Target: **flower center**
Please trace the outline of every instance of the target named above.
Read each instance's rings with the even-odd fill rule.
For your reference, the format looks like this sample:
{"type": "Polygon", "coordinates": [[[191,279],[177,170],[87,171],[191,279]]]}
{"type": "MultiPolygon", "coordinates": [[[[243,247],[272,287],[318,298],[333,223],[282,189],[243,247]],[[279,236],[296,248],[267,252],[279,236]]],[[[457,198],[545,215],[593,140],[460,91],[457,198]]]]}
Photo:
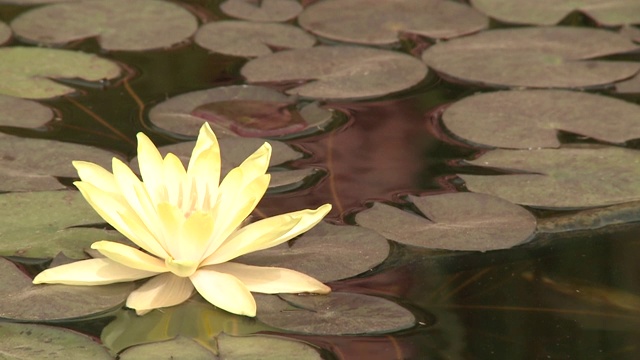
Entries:
{"type": "Polygon", "coordinates": [[[188,277],[192,275],[198,268],[199,262],[192,261],[186,260],[176,260],[169,258],[164,260],[166,265],[172,273],[180,277],[188,277]]]}

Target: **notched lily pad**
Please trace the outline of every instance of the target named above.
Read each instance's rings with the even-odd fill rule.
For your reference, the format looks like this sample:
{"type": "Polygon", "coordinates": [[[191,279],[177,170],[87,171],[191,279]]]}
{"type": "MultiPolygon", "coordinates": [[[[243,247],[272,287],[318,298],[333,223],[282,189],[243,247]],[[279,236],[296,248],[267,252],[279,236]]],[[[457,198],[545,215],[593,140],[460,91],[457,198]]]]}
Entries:
{"type": "Polygon", "coordinates": [[[115,63],[97,56],[76,51],[30,47],[8,47],[0,49],[0,76],[3,80],[0,84],[0,94],[23,98],[40,99],[55,97],[75,92],[77,90],[50,79],[80,79],[90,82],[95,82],[107,79],[112,79],[120,76],[120,68],[115,63]]]}
{"type": "Polygon", "coordinates": [[[102,48],[108,50],[124,50],[135,51],[169,47],[185,40],[194,34],[198,26],[196,18],[186,10],[174,3],[154,0],[112,0],[106,1],[85,0],[75,2],[41,7],[25,12],[12,21],[11,26],[18,37],[41,44],[52,44],[57,45],[96,36],[102,48]]]}
{"type": "Polygon", "coordinates": [[[322,222],[289,244],[285,243],[278,246],[245,255],[234,260],[246,264],[260,266],[271,266],[289,268],[309,275],[323,282],[328,282],[353,277],[369,270],[383,262],[388,256],[390,247],[385,238],[368,229],[352,226],[340,226],[332,225],[322,222]]]}
{"type": "Polygon", "coordinates": [[[241,69],[241,73],[250,83],[269,82],[304,82],[286,91],[290,94],[295,94],[305,97],[323,99],[357,99],[377,97],[407,89],[419,83],[427,74],[427,68],[413,57],[397,52],[353,46],[319,46],[311,48],[283,51],[251,60],[241,69]]]}
{"type": "Polygon", "coordinates": [[[394,0],[388,1],[366,0],[328,0],[315,3],[304,10],[298,19],[299,24],[304,28],[317,35],[334,40],[353,43],[372,45],[385,45],[397,43],[399,34],[403,32],[420,35],[436,39],[444,39],[464,35],[484,29],[488,27],[488,18],[470,7],[453,1],[433,0],[394,0]]]}
{"type": "Polygon", "coordinates": [[[356,215],[356,220],[359,225],[372,229],[389,239],[405,244],[435,249],[478,251],[505,249],[518,245],[530,240],[536,229],[536,218],[525,209],[508,201],[489,195],[469,193],[453,193],[430,196],[409,197],[410,201],[421,211],[423,216],[410,213],[382,203],[375,203],[373,207],[356,215]]]}
{"type": "Polygon", "coordinates": [[[11,38],[12,32],[10,27],[3,22],[0,21],[0,45],[4,44],[6,42],[11,38]]]}
{"type": "Polygon", "coordinates": [[[450,78],[466,82],[492,86],[504,86],[542,88],[577,88],[602,86],[631,77],[640,70],[639,62],[590,60],[594,58],[615,54],[637,51],[639,47],[624,36],[607,30],[577,27],[539,27],[490,30],[473,35],[436,44],[425,51],[422,55],[422,59],[435,70],[450,78]]]}
{"type": "Polygon", "coordinates": [[[459,175],[465,182],[469,191],[491,194],[519,204],[545,208],[587,208],[640,200],[640,151],[614,147],[590,146],[577,146],[557,149],[523,150],[496,150],[490,151],[468,163],[479,166],[508,169],[518,172],[529,172],[525,174],[514,174],[486,176],[482,175],[459,175]]]}
{"type": "Polygon", "coordinates": [[[295,332],[322,335],[345,335],[389,333],[412,327],[415,323],[415,318],[411,312],[397,304],[385,299],[362,294],[334,292],[326,295],[294,295],[288,294],[274,295],[254,294],[257,305],[257,319],[273,327],[295,332]]]}
{"type": "Polygon", "coordinates": [[[220,9],[226,14],[230,16],[242,19],[254,21],[275,22],[286,21],[295,18],[303,9],[302,5],[294,0],[227,0],[220,5],[220,9]]]}
{"type": "Polygon", "coordinates": [[[454,134],[473,143],[504,148],[520,148],[524,149],[543,147],[558,148],[561,144],[556,135],[559,130],[589,137],[612,143],[621,143],[633,139],[640,138],[640,106],[620,100],[599,95],[561,90],[526,90],[522,91],[505,91],[475,95],[458,101],[445,110],[442,116],[443,123],[454,134]]]}
{"type": "Polygon", "coordinates": [[[5,126],[9,126],[29,128],[34,128],[42,126],[54,118],[54,112],[48,107],[34,101],[14,97],[10,96],[0,95],[0,125],[5,126]]]}
{"type": "Polygon", "coordinates": [[[246,21],[217,21],[206,24],[199,29],[195,37],[195,43],[211,51],[228,55],[244,57],[254,57],[271,54],[273,48],[293,49],[298,48],[311,48],[316,42],[315,37],[292,25],[273,23],[258,23],[246,21]]]}
{"type": "Polygon", "coordinates": [[[274,90],[259,86],[240,85],[216,88],[192,92],[176,96],[159,104],[152,109],[149,115],[151,122],[164,129],[183,135],[195,136],[204,122],[208,121],[218,136],[234,136],[263,137],[286,135],[322,129],[332,121],[332,112],[313,103],[304,105],[298,104],[295,98],[287,96],[274,90]]]}

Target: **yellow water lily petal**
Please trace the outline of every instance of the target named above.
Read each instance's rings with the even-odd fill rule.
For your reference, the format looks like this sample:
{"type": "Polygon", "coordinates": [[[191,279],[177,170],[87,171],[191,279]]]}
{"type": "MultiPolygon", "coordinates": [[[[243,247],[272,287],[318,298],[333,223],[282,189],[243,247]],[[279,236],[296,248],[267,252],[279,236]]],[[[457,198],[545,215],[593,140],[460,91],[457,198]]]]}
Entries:
{"type": "Polygon", "coordinates": [[[164,186],[162,181],[163,177],[163,160],[159,151],[149,138],[143,133],[137,133],[138,146],[137,149],[138,162],[141,176],[148,193],[155,203],[165,201],[166,194],[164,191],[164,186]]]}
{"type": "Polygon", "coordinates": [[[121,264],[135,269],[152,272],[161,273],[168,272],[164,261],[139,250],[123,244],[109,241],[99,241],[92,244],[91,248],[99,251],[103,255],[112,260],[121,264]]]}
{"type": "Polygon", "coordinates": [[[73,161],[72,163],[77,171],[79,176],[82,181],[90,183],[96,187],[113,194],[119,194],[119,189],[112,173],[98,165],[90,162],[80,161],[73,161]]]}
{"type": "Polygon", "coordinates": [[[331,288],[319,281],[305,274],[293,270],[274,267],[266,267],[252,266],[238,263],[228,262],[223,264],[213,265],[202,269],[229,274],[237,278],[252,292],[271,294],[280,293],[301,293],[306,292],[320,294],[326,294],[331,292],[331,288]]]}
{"type": "Polygon", "coordinates": [[[145,313],[153,309],[177,305],[187,300],[193,294],[193,286],[188,278],[181,278],[176,276],[171,273],[165,273],[157,276],[144,283],[141,287],[133,291],[127,299],[126,306],[135,310],[139,314],[145,313]]]}
{"type": "MultiPolygon", "coordinates": [[[[157,205],[158,215],[162,224],[161,230],[163,231],[163,236],[166,240],[168,253],[170,253],[174,258],[182,255],[181,248],[182,250],[182,245],[180,241],[176,241],[179,237],[182,226],[186,219],[182,211],[177,207],[168,203],[161,203],[157,205]]],[[[163,258],[169,257],[168,255],[163,258]]]]}
{"type": "Polygon", "coordinates": [[[248,179],[252,179],[263,174],[265,174],[268,168],[271,157],[272,151],[272,146],[266,142],[239,165],[238,168],[242,169],[245,175],[248,179]]]}
{"type": "Polygon", "coordinates": [[[235,314],[253,317],[256,315],[256,305],[255,300],[244,284],[236,277],[228,274],[204,269],[198,269],[190,278],[194,286],[200,295],[204,297],[207,301],[224,310],[235,314]]]}
{"type": "Polygon", "coordinates": [[[184,197],[189,195],[183,193],[183,183],[186,178],[186,172],[180,159],[175,154],[170,153],[165,156],[163,164],[163,172],[162,174],[165,188],[166,188],[169,203],[177,205],[181,207],[184,197]]]}
{"type": "Polygon", "coordinates": [[[212,188],[209,190],[217,189],[220,181],[221,158],[220,153],[219,144],[215,135],[207,122],[201,128],[189,162],[187,171],[188,175],[206,183],[212,188]]]}
{"type": "Polygon", "coordinates": [[[134,269],[126,266],[107,258],[99,258],[79,261],[59,266],[45,270],[36,276],[33,280],[33,284],[51,283],[55,284],[78,285],[100,285],[137,280],[153,276],[158,273],[134,269]]]}
{"type": "Polygon", "coordinates": [[[214,222],[213,216],[209,212],[196,211],[189,216],[185,221],[182,226],[180,234],[180,239],[183,239],[181,246],[182,247],[179,259],[188,260],[193,260],[199,262],[202,260],[203,250],[208,248],[212,239],[214,222]]]}

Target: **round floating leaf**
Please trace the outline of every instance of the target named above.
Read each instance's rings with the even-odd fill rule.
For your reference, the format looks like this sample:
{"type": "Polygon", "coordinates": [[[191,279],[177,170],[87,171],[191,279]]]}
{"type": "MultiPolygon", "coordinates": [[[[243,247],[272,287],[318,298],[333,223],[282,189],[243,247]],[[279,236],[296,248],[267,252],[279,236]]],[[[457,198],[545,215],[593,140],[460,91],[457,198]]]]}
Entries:
{"type": "Polygon", "coordinates": [[[273,53],[271,48],[310,48],[317,42],[315,38],[302,30],[291,25],[275,23],[256,23],[245,21],[219,21],[206,24],[199,29],[195,37],[196,44],[214,52],[235,56],[250,57],[260,56],[273,53]]]}
{"type": "Polygon", "coordinates": [[[489,176],[475,175],[459,175],[465,182],[469,190],[498,196],[518,204],[548,208],[576,208],[593,207],[640,200],[640,151],[613,147],[586,146],[570,148],[531,150],[492,150],[469,164],[495,168],[502,168],[531,173],[489,176]]]}
{"type": "Polygon", "coordinates": [[[402,32],[415,34],[438,39],[455,37],[485,29],[488,25],[488,18],[468,6],[451,1],[435,0],[393,0],[389,1],[367,0],[326,0],[314,4],[306,8],[298,19],[299,24],[310,32],[329,39],[360,44],[381,45],[393,44],[398,42],[398,35],[402,32]]]}
{"type": "Polygon", "coordinates": [[[103,219],[91,208],[77,191],[53,191],[51,192],[9,193],[0,195],[0,250],[0,255],[39,258],[48,258],[53,257],[60,252],[64,252],[66,256],[74,258],[86,258],[82,248],[88,248],[94,242],[100,240],[117,240],[123,238],[118,233],[97,228],[75,227],[85,225],[105,223],[103,219]]]}
{"type": "Polygon", "coordinates": [[[316,349],[309,345],[302,342],[286,339],[277,338],[272,336],[258,336],[238,337],[222,334],[218,336],[219,358],[222,360],[251,360],[255,359],[268,360],[310,360],[314,359],[319,360],[322,358],[316,349]]]}
{"type": "Polygon", "coordinates": [[[412,327],[415,323],[415,319],[411,312],[400,306],[388,300],[363,294],[333,292],[326,295],[299,295],[283,294],[278,296],[274,295],[254,294],[257,304],[257,319],[271,326],[289,331],[304,333],[324,335],[347,335],[384,333],[393,332],[412,327]]]}
{"type": "Polygon", "coordinates": [[[58,4],[37,8],[24,13],[12,21],[11,25],[16,35],[26,40],[44,44],[61,44],[96,36],[102,48],[109,50],[144,50],[169,47],[185,40],[194,34],[198,26],[196,18],[190,13],[174,3],[154,0],[110,0],[106,2],[98,0],[86,0],[70,3],[58,4]]]}
{"type": "Polygon", "coordinates": [[[106,349],[87,336],[69,330],[48,326],[32,324],[15,324],[3,322],[0,325],[0,353],[3,359],[11,360],[28,359],[75,359],[112,360],[106,349]]]}
{"type": "Polygon", "coordinates": [[[601,208],[588,209],[577,212],[570,212],[566,214],[561,213],[555,216],[539,219],[537,228],[539,232],[552,233],[559,233],[580,230],[589,230],[601,228],[606,226],[640,221],[640,200],[626,203],[617,204],[601,208]]]}
{"type": "Polygon", "coordinates": [[[557,147],[561,145],[557,137],[558,130],[586,136],[613,143],[620,143],[640,137],[640,106],[604,96],[560,90],[528,90],[523,91],[505,91],[475,95],[458,101],[445,110],[442,119],[447,128],[456,135],[474,143],[505,148],[520,148],[557,147]]]}
{"type": "Polygon", "coordinates": [[[615,84],[615,89],[617,93],[624,94],[633,94],[640,93],[640,76],[635,76],[627,80],[619,82],[615,84]]]}
{"type": "Polygon", "coordinates": [[[627,37],[637,42],[640,42],[640,28],[632,26],[625,26],[620,29],[619,33],[622,35],[627,37]]]}
{"type": "Polygon", "coordinates": [[[31,128],[39,127],[52,120],[54,114],[51,109],[37,102],[9,96],[0,95],[0,125],[5,126],[9,126],[31,128]]]}
{"type": "Polygon", "coordinates": [[[84,318],[88,316],[104,313],[110,310],[120,307],[134,287],[132,283],[127,283],[97,286],[41,285],[33,285],[31,279],[7,260],[0,258],[0,305],[0,318],[22,321],[54,321],[84,318]]]}
{"type": "Polygon", "coordinates": [[[540,27],[490,30],[477,34],[436,44],[425,51],[421,58],[433,69],[449,77],[467,82],[494,86],[545,87],[560,87],[575,88],[605,85],[631,77],[640,70],[640,62],[586,60],[607,55],[636,51],[638,47],[627,38],[619,34],[605,30],[579,27],[540,27]]]}
{"type": "Polygon", "coordinates": [[[423,216],[413,214],[382,203],[375,203],[373,207],[356,215],[356,220],[359,225],[375,230],[389,239],[406,244],[435,249],[483,251],[509,248],[523,243],[530,239],[536,228],[536,218],[522,207],[496,197],[482,194],[466,193],[452,193],[439,195],[418,197],[410,197],[411,202],[421,211],[423,216]]]}
{"type": "Polygon", "coordinates": [[[49,79],[65,79],[78,78],[88,81],[97,81],[118,77],[121,69],[114,63],[96,56],[75,51],[55,49],[28,47],[8,47],[0,49],[0,76],[3,80],[0,84],[0,94],[24,98],[41,99],[64,95],[75,92],[73,88],[63,85],[49,79]]]}
{"type": "Polygon", "coordinates": [[[285,243],[278,246],[245,255],[234,260],[248,265],[282,267],[295,270],[311,276],[323,282],[328,282],[352,277],[367,271],[383,262],[389,254],[389,244],[384,238],[373,231],[355,226],[342,226],[330,225],[324,222],[319,224],[289,244],[285,243]]]}
{"type": "Polygon", "coordinates": [[[170,340],[135,346],[129,348],[120,354],[118,359],[123,360],[160,360],[165,359],[169,360],[206,359],[213,359],[215,354],[202,346],[196,341],[178,336],[177,338],[170,340]]]}
{"type": "Polygon", "coordinates": [[[11,38],[12,32],[10,27],[5,24],[5,23],[0,21],[0,45],[5,43],[6,42],[11,38]]]}
{"type": "Polygon", "coordinates": [[[300,95],[306,97],[328,99],[367,98],[380,96],[410,88],[420,82],[427,75],[427,69],[416,59],[408,55],[392,51],[350,46],[319,46],[314,48],[283,51],[251,60],[241,70],[241,74],[250,82],[298,82],[305,79],[306,83],[288,90],[287,93],[300,95]]]}
{"type": "Polygon", "coordinates": [[[274,90],[259,86],[250,86],[243,85],[216,88],[183,94],[164,101],[151,109],[149,116],[151,121],[156,125],[162,128],[179,134],[195,136],[204,122],[209,121],[217,135],[235,135],[255,137],[264,137],[290,134],[311,129],[320,129],[327,125],[332,119],[331,111],[321,108],[315,103],[309,104],[297,109],[295,99],[274,90]]]}
{"type": "Polygon", "coordinates": [[[9,4],[24,5],[26,6],[40,4],[57,3],[74,1],[78,1],[76,0],[0,0],[0,4],[9,4]]]}
{"type": "Polygon", "coordinates": [[[532,1],[524,0],[471,0],[471,5],[491,17],[500,21],[509,23],[539,25],[553,25],[558,23],[572,12],[579,11],[592,18],[602,25],[611,26],[640,23],[640,3],[635,0],[577,0],[567,1],[545,0],[532,1]]]}
{"type": "Polygon", "coordinates": [[[252,0],[227,0],[220,5],[220,9],[227,15],[247,20],[256,21],[265,21],[273,22],[286,21],[294,18],[304,9],[297,1],[291,0],[262,0],[258,1],[252,0]]]}

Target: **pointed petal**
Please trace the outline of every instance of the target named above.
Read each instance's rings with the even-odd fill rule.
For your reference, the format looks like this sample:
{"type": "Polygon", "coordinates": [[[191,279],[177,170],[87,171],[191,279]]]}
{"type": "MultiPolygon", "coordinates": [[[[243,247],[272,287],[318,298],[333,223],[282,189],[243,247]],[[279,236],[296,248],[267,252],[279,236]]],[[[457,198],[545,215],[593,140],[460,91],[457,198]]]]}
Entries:
{"type": "Polygon", "coordinates": [[[252,266],[238,263],[229,262],[221,264],[205,267],[201,270],[211,270],[235,276],[252,292],[271,294],[280,293],[301,293],[305,292],[322,294],[326,294],[330,292],[331,288],[317,280],[305,274],[289,269],[273,267],[266,267],[252,266]]]}
{"type": "Polygon", "coordinates": [[[187,172],[190,177],[196,178],[200,181],[206,181],[211,186],[211,190],[217,189],[220,181],[220,177],[221,161],[219,145],[216,137],[209,124],[205,122],[201,129],[190,159],[187,172]]]}
{"type": "MultiPolygon", "coordinates": [[[[170,240],[167,243],[167,250],[173,258],[181,258],[181,250],[180,231],[185,221],[184,213],[177,207],[168,203],[162,203],[157,205],[157,210],[159,218],[162,224],[163,237],[170,240]]],[[[165,259],[170,257],[168,255],[165,259]]]]}
{"type": "Polygon", "coordinates": [[[237,278],[231,275],[210,270],[202,269],[198,269],[190,278],[197,291],[210,303],[224,310],[235,314],[253,317],[256,315],[256,304],[254,298],[244,284],[237,278]]]}
{"type": "Polygon", "coordinates": [[[179,238],[182,244],[182,253],[180,259],[191,260],[198,262],[202,260],[204,253],[209,246],[213,233],[214,219],[211,213],[199,211],[196,211],[189,216],[183,224],[179,238]]]}
{"type": "Polygon", "coordinates": [[[91,184],[98,188],[99,188],[106,192],[113,193],[119,193],[119,189],[115,181],[113,174],[100,166],[91,162],[79,161],[73,161],[72,164],[76,169],[81,180],[91,184]]]}
{"type": "Polygon", "coordinates": [[[166,188],[169,203],[174,204],[181,207],[184,197],[189,195],[183,193],[183,184],[186,178],[186,172],[180,159],[175,154],[170,153],[165,156],[163,167],[163,172],[162,174],[165,188],[166,188]]]}
{"type": "Polygon", "coordinates": [[[142,179],[147,190],[154,203],[158,203],[162,201],[166,201],[164,192],[162,179],[163,169],[163,160],[161,155],[156,147],[150,139],[143,133],[137,133],[138,145],[137,150],[138,158],[138,162],[142,179]]]}
{"type": "Polygon", "coordinates": [[[84,260],[59,266],[45,270],[36,276],[33,280],[33,284],[49,283],[73,285],[100,285],[137,280],[153,276],[158,273],[134,269],[121,264],[107,258],[94,259],[84,260]]]}
{"type": "Polygon", "coordinates": [[[164,260],[159,259],[141,251],[120,243],[108,241],[99,241],[92,244],[91,248],[99,251],[103,255],[112,260],[121,264],[135,269],[152,272],[161,273],[170,271],[166,268],[164,260]]]}
{"type": "Polygon", "coordinates": [[[139,314],[148,312],[149,310],[177,305],[187,300],[193,294],[193,286],[188,278],[182,278],[170,273],[166,273],[154,277],[132,292],[127,299],[126,306],[135,310],[139,314]]]}

